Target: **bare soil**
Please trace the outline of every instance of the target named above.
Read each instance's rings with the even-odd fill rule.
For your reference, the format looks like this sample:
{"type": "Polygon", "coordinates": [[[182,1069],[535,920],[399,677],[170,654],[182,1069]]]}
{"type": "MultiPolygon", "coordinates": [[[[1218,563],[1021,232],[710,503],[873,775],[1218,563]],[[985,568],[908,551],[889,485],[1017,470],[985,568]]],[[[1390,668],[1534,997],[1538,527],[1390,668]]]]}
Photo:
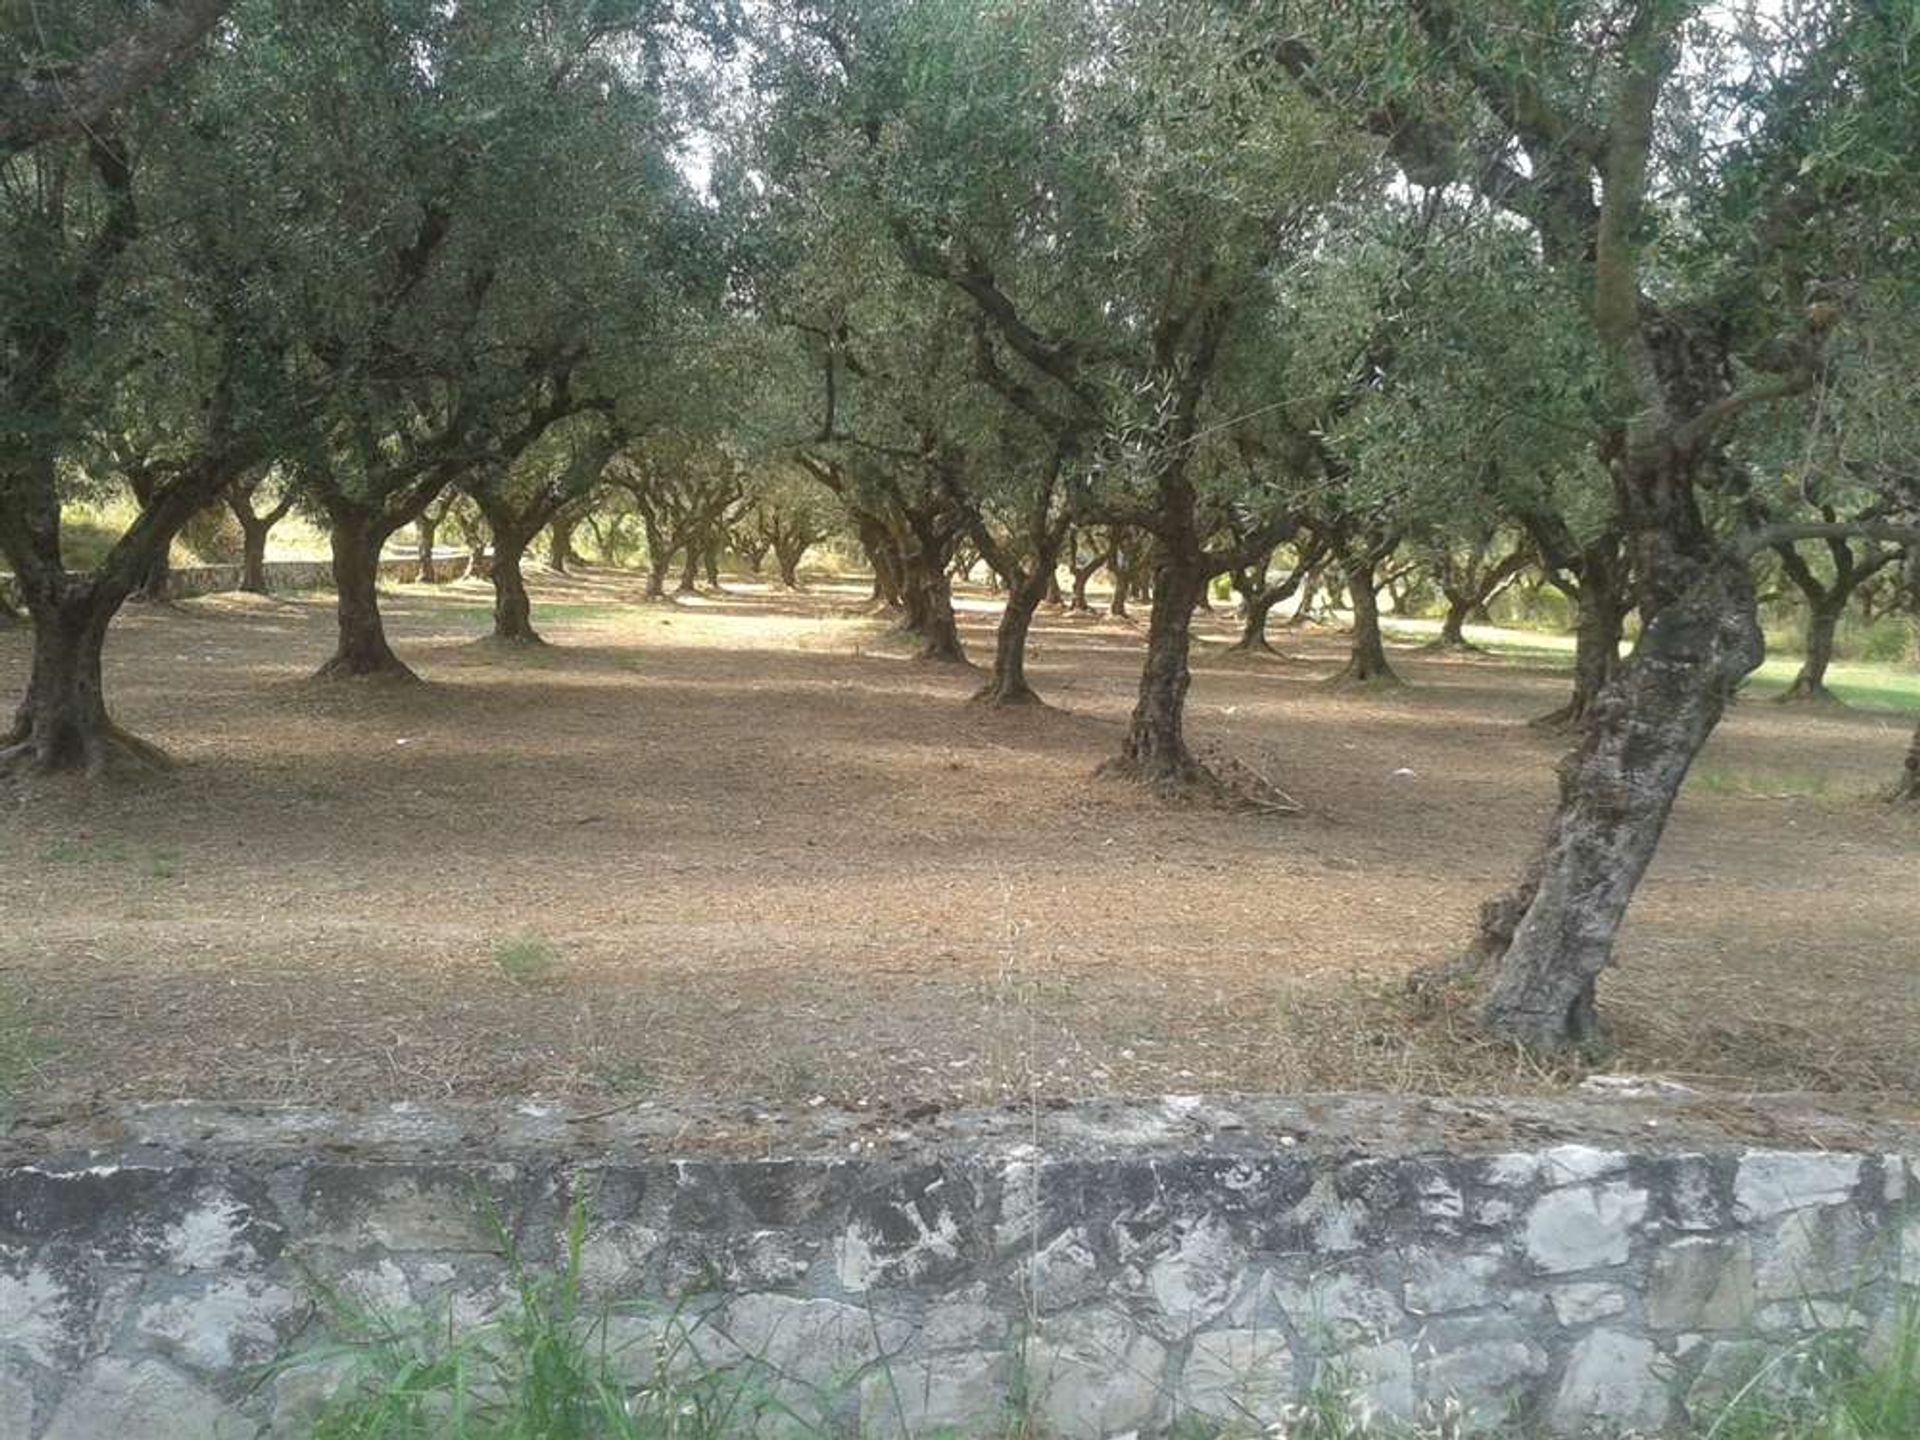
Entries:
{"type": "MultiPolygon", "coordinates": [[[[1050,708],[997,714],[966,703],[979,673],[913,662],[848,583],[789,597],[735,581],[726,595],[646,606],[631,576],[536,577],[536,623],[556,645],[532,650],[485,645],[487,591],[469,586],[394,591],[386,606],[395,647],[428,685],[319,684],[306,678],[330,649],[330,597],[221,597],[126,615],[109,649],[109,688],[119,721],[184,762],[173,775],[132,786],[39,785],[0,794],[0,987],[31,1029],[14,1098],[39,1108],[110,1099],[351,1100],[545,1095],[597,1106],[697,1098],[768,1106],[972,1104],[1015,1098],[1210,1090],[1537,1091],[1572,1081],[1475,1039],[1465,1016],[1414,1016],[1405,978],[1463,947],[1481,899],[1510,881],[1547,820],[1560,742],[1524,724],[1563,699],[1565,675],[1511,660],[1394,650],[1404,689],[1330,689],[1343,643],[1332,631],[1274,632],[1290,658],[1226,656],[1232,619],[1203,620],[1189,720],[1198,746],[1249,767],[1305,807],[1298,817],[1172,808],[1091,773],[1119,744],[1143,642],[1129,623],[1042,614],[1029,669],[1050,708]]],[[[1606,1067],[1730,1091],[1812,1088],[1920,1097],[1920,819],[1873,798],[1896,775],[1912,717],[1754,703],[1739,704],[1703,758],[1635,908],[1602,1000],[1617,1040],[1606,1067]]],[[[0,692],[25,683],[26,634],[0,627],[0,692]]],[[[965,637],[982,662],[990,655],[992,606],[972,596],[965,637]]]]}

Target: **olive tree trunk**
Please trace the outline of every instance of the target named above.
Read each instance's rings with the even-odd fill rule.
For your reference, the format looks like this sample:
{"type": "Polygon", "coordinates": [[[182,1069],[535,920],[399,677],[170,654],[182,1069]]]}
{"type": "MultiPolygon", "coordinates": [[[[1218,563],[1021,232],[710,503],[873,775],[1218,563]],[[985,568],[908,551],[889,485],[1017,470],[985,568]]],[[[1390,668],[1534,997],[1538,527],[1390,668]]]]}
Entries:
{"type": "Polygon", "coordinates": [[[1649,621],[1633,654],[1598,697],[1577,750],[1562,764],[1559,804],[1545,843],[1514,894],[1486,906],[1476,951],[1499,962],[1498,975],[1486,1003],[1485,1019],[1495,1034],[1536,1048],[1553,1049],[1590,1040],[1596,1035],[1595,988],[1598,975],[1611,961],[1616,933],[1653,855],[1682,782],[1739,683],[1764,657],[1755,596],[1745,565],[1719,561],[1680,597],[1667,604],[1649,621]]]}
{"type": "Polygon", "coordinates": [[[0,775],[17,772],[99,774],[111,767],[160,768],[168,763],[160,751],[114,727],[106,710],[102,676],[103,650],[108,627],[121,602],[115,590],[90,579],[63,576],[55,581],[58,594],[31,610],[33,642],[29,683],[10,727],[0,737],[0,775]]]}
{"type": "Polygon", "coordinates": [[[1535,726],[1549,730],[1574,731],[1585,725],[1602,691],[1617,675],[1621,666],[1620,649],[1628,607],[1620,561],[1612,555],[1601,556],[1598,546],[1587,555],[1576,596],[1577,616],[1573,691],[1566,704],[1532,722],[1535,726]]]}
{"type": "Polygon", "coordinates": [[[549,528],[549,544],[546,564],[548,569],[557,573],[566,573],[570,564],[579,563],[579,557],[572,545],[577,523],[575,519],[563,517],[553,521],[549,528]]]}
{"type": "Polygon", "coordinates": [[[416,521],[417,535],[417,566],[416,581],[421,584],[439,584],[439,577],[435,554],[439,520],[424,515],[416,521]]]}
{"type": "Polygon", "coordinates": [[[266,551],[272,520],[241,517],[239,521],[242,532],[242,573],[239,587],[243,592],[264,595],[268,593],[266,573],[266,551]]]}
{"type": "Polygon", "coordinates": [[[951,580],[944,565],[927,563],[920,556],[909,559],[906,592],[910,627],[923,641],[915,658],[927,661],[964,664],[968,663],[960,637],[952,601],[951,580]]]}
{"type": "Polygon", "coordinates": [[[533,537],[530,532],[499,526],[494,531],[491,579],[494,592],[492,640],[533,646],[545,643],[531,624],[531,602],[523,575],[524,555],[533,537]]]}
{"type": "Polygon", "coordinates": [[[1397,684],[1401,681],[1389,664],[1384,646],[1379,614],[1377,566],[1374,562],[1356,560],[1346,563],[1346,571],[1353,615],[1348,663],[1334,678],[1335,682],[1350,684],[1397,684]]]}
{"type": "Polygon", "coordinates": [[[1192,681],[1189,664],[1192,616],[1207,578],[1204,565],[1191,555],[1164,557],[1155,572],[1145,659],[1136,701],[1120,756],[1102,765],[1101,772],[1140,780],[1159,792],[1177,795],[1214,787],[1217,782],[1191,754],[1184,739],[1184,702],[1192,681]]]}
{"type": "Polygon", "coordinates": [[[1464,636],[1464,625],[1481,607],[1481,603],[1472,595],[1455,592],[1447,595],[1447,606],[1440,634],[1436,643],[1439,648],[1450,649],[1474,649],[1464,636]]]}
{"type": "Polygon", "coordinates": [[[418,677],[394,655],[385,636],[378,595],[379,557],[386,535],[370,510],[349,500],[334,499],[327,503],[333,575],[336,589],[337,643],[334,655],[317,671],[317,679],[382,678],[411,681],[418,677]]]}
{"type": "Polygon", "coordinates": [[[799,565],[809,545],[776,544],[773,548],[782,586],[795,592],[802,588],[798,571],[799,565]]]}
{"type": "Polygon", "coordinates": [[[1025,667],[1027,643],[1035,613],[1046,597],[1048,570],[1037,569],[1020,577],[1010,590],[996,632],[996,644],[990,678],[974,698],[984,704],[1000,706],[1034,705],[1042,702],[1027,681],[1025,667]]]}
{"type": "Polygon", "coordinates": [[[1894,790],[1893,797],[1896,801],[1920,805],[1920,725],[1916,725],[1915,732],[1905,757],[1902,775],[1894,790]]]}
{"type": "Polygon", "coordinates": [[[1837,627],[1844,612],[1847,597],[1843,592],[1836,603],[1829,601],[1813,605],[1809,608],[1803,662],[1790,686],[1778,699],[1783,703],[1804,700],[1837,702],[1825,682],[1835,649],[1837,627]]]}

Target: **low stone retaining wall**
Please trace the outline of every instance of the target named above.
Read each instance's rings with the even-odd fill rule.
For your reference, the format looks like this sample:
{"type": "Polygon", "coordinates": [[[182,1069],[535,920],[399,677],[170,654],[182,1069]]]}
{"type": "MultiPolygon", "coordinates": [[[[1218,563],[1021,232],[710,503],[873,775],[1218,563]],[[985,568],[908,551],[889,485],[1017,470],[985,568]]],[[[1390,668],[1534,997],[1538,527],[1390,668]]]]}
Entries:
{"type": "Polygon", "coordinates": [[[1450,1401],[1489,1421],[1520,1415],[1537,1434],[1663,1433],[1794,1343],[1839,1328],[1881,1345],[1920,1284],[1919,1131],[1793,1109],[1637,1101],[1429,1102],[1170,1098],[1161,1102],[943,1116],[692,1114],[646,1108],[576,1119],[536,1107],[336,1113],[163,1105],[49,1124],[20,1123],[0,1146],[0,1435],[36,1440],[301,1434],[338,1365],[263,1371],[278,1354],[322,1343],[327,1288],[383,1311],[477,1320],[509,1303],[502,1229],[530,1266],[558,1267],[572,1207],[588,1207],[581,1268],[590,1304],[605,1307],[613,1361],[644,1382],[670,1333],[675,1363],[744,1370],[791,1415],[767,1414],[769,1429],[867,1436],[1006,1433],[1011,1406],[1060,1437],[1153,1433],[1206,1418],[1253,1430],[1318,1386],[1400,1416],[1450,1401]]]}
{"type": "MultiPolygon", "coordinates": [[[[244,568],[238,564],[175,566],[170,569],[166,597],[173,600],[238,591],[244,568]]],[[[264,564],[268,592],[276,593],[333,588],[331,561],[269,561],[264,564]]],[[[416,558],[394,558],[380,561],[380,578],[387,583],[417,584],[421,566],[416,558]]],[[[454,580],[467,572],[468,554],[459,550],[436,559],[442,580],[454,580]]],[[[19,609],[22,605],[14,576],[0,572],[0,597],[19,609]]],[[[490,570],[484,559],[476,573],[484,577],[490,570]]]]}

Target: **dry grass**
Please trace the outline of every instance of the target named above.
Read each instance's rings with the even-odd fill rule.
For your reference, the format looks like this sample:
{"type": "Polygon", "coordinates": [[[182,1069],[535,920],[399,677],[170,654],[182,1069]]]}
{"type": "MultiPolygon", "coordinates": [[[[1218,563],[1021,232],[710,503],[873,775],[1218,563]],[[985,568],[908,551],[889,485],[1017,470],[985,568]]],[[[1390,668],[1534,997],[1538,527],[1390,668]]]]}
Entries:
{"type": "MultiPolygon", "coordinates": [[[[1337,636],[1286,634],[1291,659],[1220,657],[1231,620],[1206,621],[1190,717],[1197,744],[1245,765],[1305,807],[1300,817],[1171,809],[1090,773],[1117,745],[1137,674],[1139,632],[1111,620],[1046,618],[1035,633],[1032,679],[1053,708],[1001,714],[966,705],[975,674],[908,662],[847,587],[788,598],[746,589],[684,605],[639,605],[632,581],[606,575],[542,582],[536,620],[555,647],[511,656],[482,646],[484,590],[398,591],[389,605],[396,647],[432,684],[410,688],[318,687],[304,678],[329,648],[326,597],[210,600],[126,619],[108,657],[119,718],[187,762],[174,777],[108,793],[43,787],[0,800],[0,983],[21,998],[41,1046],[33,1082],[49,1104],[104,1097],[385,1098],[511,1094],[738,1097],[743,1104],[982,1103],[1014,1097],[1193,1090],[1537,1089],[1565,1080],[1478,1041],[1458,1015],[1412,1024],[1401,993],[1408,972],[1461,946],[1481,898],[1510,879],[1545,821],[1557,746],[1522,723],[1559,700],[1565,678],[1510,660],[1396,650],[1406,689],[1342,693],[1316,683],[1339,666],[1337,636]],[[529,936],[542,947],[537,976],[499,960],[529,936]]],[[[1603,1001],[1619,1028],[1618,1066],[1734,1089],[1807,1087],[1911,1093],[1920,1068],[1919,825],[1862,797],[1895,773],[1910,720],[1741,704],[1702,763],[1743,783],[1690,789],[1637,905],[1603,1001]],[[1766,775],[1825,777],[1768,790],[1766,775]]],[[[22,683],[25,637],[0,630],[0,688],[22,683]]],[[[991,614],[973,605],[967,639],[985,659],[991,614]]]]}

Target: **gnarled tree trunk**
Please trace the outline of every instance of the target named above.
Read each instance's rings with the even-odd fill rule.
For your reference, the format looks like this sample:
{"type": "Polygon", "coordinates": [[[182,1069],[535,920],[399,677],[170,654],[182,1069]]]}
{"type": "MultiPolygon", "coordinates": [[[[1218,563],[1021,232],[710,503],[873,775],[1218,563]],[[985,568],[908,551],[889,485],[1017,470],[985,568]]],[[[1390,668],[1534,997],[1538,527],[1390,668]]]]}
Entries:
{"type": "Polygon", "coordinates": [[[1515,893],[1486,907],[1476,951],[1500,965],[1484,1014],[1490,1029],[1503,1037],[1548,1050],[1596,1036],[1595,983],[1612,957],[1614,939],[1635,889],[1650,863],[1686,773],[1741,680],[1759,664],[1764,652],[1751,581],[1743,566],[1717,560],[1683,596],[1662,607],[1649,622],[1634,653],[1597,699],[1578,749],[1562,764],[1559,806],[1543,848],[1515,893]]]}
{"type": "Polygon", "coordinates": [[[1335,682],[1347,684],[1381,683],[1397,685],[1401,681],[1389,664],[1384,647],[1377,597],[1377,562],[1354,559],[1346,562],[1345,567],[1353,614],[1349,658],[1345,667],[1333,678],[1335,682]]]}
{"type": "Polygon", "coordinates": [[[414,681],[418,677],[394,655],[385,636],[378,595],[380,549],[387,535],[367,508],[351,501],[336,498],[327,502],[333,570],[337,596],[337,645],[334,655],[317,671],[317,679],[382,678],[414,681]]]}
{"type": "Polygon", "coordinates": [[[1620,649],[1628,607],[1625,585],[1625,567],[1616,540],[1610,537],[1585,547],[1576,594],[1576,641],[1573,691],[1567,703],[1532,722],[1538,728],[1573,732],[1584,726],[1600,695],[1620,670],[1620,649]]]}
{"type": "Polygon", "coordinates": [[[798,572],[799,565],[810,545],[804,544],[775,544],[774,552],[781,583],[787,590],[798,591],[803,587],[798,572]]]}
{"type": "MultiPolygon", "coordinates": [[[[1833,567],[1832,579],[1822,582],[1791,543],[1773,546],[1788,577],[1802,593],[1808,604],[1808,620],[1803,663],[1790,687],[1779,697],[1782,702],[1811,701],[1839,704],[1837,698],[1826,688],[1825,677],[1833,656],[1837,626],[1852,599],[1876,575],[1901,557],[1900,549],[1870,548],[1864,556],[1856,555],[1850,540],[1834,537],[1826,540],[1833,567]]],[[[1834,524],[1839,516],[1830,505],[1822,510],[1824,522],[1834,524]]]]}
{"type": "Polygon", "coordinates": [[[1046,596],[1048,572],[1038,570],[1022,577],[1010,590],[996,632],[996,642],[991,677],[974,698],[981,703],[1003,706],[1040,704],[1040,699],[1027,682],[1025,670],[1026,647],[1034,615],[1046,596]]]}
{"type": "Polygon", "coordinates": [[[1292,591],[1276,587],[1261,590],[1246,597],[1241,633],[1231,649],[1236,652],[1277,654],[1267,637],[1266,631],[1271,612],[1292,591]]]}
{"type": "Polygon", "coordinates": [[[545,643],[531,624],[531,603],[523,575],[524,555],[533,537],[525,531],[502,527],[494,530],[492,580],[494,596],[492,639],[496,641],[536,645],[545,643]]]}
{"type": "Polygon", "coordinates": [[[951,581],[944,565],[930,564],[910,559],[907,586],[908,617],[911,629],[920,636],[922,643],[916,658],[921,660],[964,664],[968,662],[960,637],[952,602],[951,581]]]}
{"type": "Polygon", "coordinates": [[[1087,587],[1092,576],[1101,566],[1109,563],[1111,557],[1103,554],[1083,564],[1076,560],[1070,562],[1071,588],[1068,609],[1070,613],[1083,614],[1093,613],[1087,594],[1087,587]]]}
{"type": "Polygon", "coordinates": [[[422,584],[439,584],[439,578],[435,554],[439,522],[437,518],[424,514],[416,521],[417,537],[417,561],[416,582],[422,584]]]}
{"type": "Polygon", "coordinates": [[[1805,700],[1839,703],[1825,684],[1825,678],[1834,654],[1837,627],[1845,608],[1844,594],[1838,603],[1817,603],[1809,609],[1803,662],[1790,686],[1778,699],[1782,703],[1805,700]]]}
{"type": "Polygon", "coordinates": [[[906,603],[906,586],[902,577],[898,551],[886,526],[873,516],[863,513],[856,517],[859,540],[873,570],[873,587],[872,600],[890,609],[902,608],[906,603]]]}
{"type": "Polygon", "coordinates": [[[1894,789],[1893,798],[1899,802],[1920,804],[1920,725],[1916,725],[1915,732],[1905,757],[1902,776],[1894,789]]]}
{"type": "Polygon", "coordinates": [[[547,569],[557,573],[566,573],[570,565],[580,562],[573,546],[573,538],[578,522],[574,518],[563,516],[551,522],[548,535],[547,569]]]}
{"type": "MultiPolygon", "coordinates": [[[[145,603],[160,604],[168,600],[171,576],[170,549],[170,545],[159,547],[152,555],[131,598],[145,603]]],[[[137,466],[128,473],[129,485],[141,510],[149,510],[154,503],[157,483],[151,470],[143,466],[137,466]]]]}
{"type": "Polygon", "coordinates": [[[102,657],[108,627],[120,603],[114,591],[93,580],[64,576],[54,581],[58,593],[32,608],[33,650],[28,688],[9,729],[0,738],[0,774],[19,772],[96,774],[125,765],[160,769],[168,763],[162,752],[114,727],[107,713],[102,680],[102,657]]]}
{"type": "Polygon", "coordinates": [[[1311,567],[1301,583],[1298,602],[1295,610],[1285,623],[1285,628],[1292,629],[1302,628],[1312,622],[1312,612],[1321,588],[1325,564],[1311,567]]]}
{"type": "Polygon", "coordinates": [[[1192,616],[1207,578],[1204,565],[1192,554],[1163,553],[1154,575],[1154,591],[1147,638],[1147,655],[1127,736],[1120,755],[1102,765],[1101,772],[1141,780],[1160,793],[1176,796],[1217,789],[1217,781],[1191,754],[1184,739],[1184,702],[1191,683],[1189,662],[1192,616]]]}
{"type": "Polygon", "coordinates": [[[272,522],[242,518],[240,522],[243,540],[240,588],[243,592],[264,595],[268,593],[265,564],[266,549],[272,522]]]}

